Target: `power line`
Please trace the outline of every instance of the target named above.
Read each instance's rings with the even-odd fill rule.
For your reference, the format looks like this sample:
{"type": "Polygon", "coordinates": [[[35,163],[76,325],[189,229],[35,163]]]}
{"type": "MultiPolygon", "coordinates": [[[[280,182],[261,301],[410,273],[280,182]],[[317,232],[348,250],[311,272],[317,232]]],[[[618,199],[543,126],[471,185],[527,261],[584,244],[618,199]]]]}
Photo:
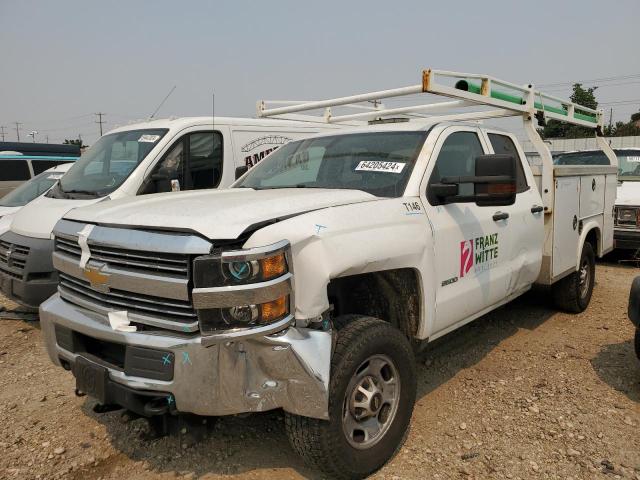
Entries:
{"type": "Polygon", "coordinates": [[[100,119],[94,123],[98,123],[100,128],[100,136],[104,135],[103,134],[103,123],[102,116],[107,114],[102,112],[98,112],[94,114],[100,119]]]}
{"type": "Polygon", "coordinates": [[[567,85],[571,85],[575,83],[585,83],[602,82],[606,82],[620,80],[640,78],[640,74],[629,74],[631,75],[626,75],[588,79],[577,80],[561,82],[549,83],[545,83],[536,85],[536,87],[550,87],[567,85]]]}

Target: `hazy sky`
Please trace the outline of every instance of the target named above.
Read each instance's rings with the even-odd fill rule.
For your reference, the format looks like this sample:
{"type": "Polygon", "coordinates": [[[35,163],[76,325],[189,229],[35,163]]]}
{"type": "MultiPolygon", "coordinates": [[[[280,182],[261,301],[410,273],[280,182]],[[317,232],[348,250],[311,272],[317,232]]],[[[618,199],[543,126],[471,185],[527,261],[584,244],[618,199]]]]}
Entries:
{"type": "MultiPolygon", "coordinates": [[[[421,70],[426,67],[490,74],[517,83],[549,84],[616,77],[599,83],[598,100],[605,103],[602,108],[614,107],[614,120],[626,119],[640,108],[640,61],[638,27],[640,4],[639,0],[597,1],[450,1],[446,2],[412,1],[265,1],[54,1],[0,0],[0,125],[5,126],[6,140],[16,140],[14,121],[22,122],[20,138],[37,129],[37,141],[57,142],[80,135],[90,144],[99,136],[94,112],[105,112],[106,129],[149,116],[173,85],[178,86],[157,116],[211,115],[211,91],[216,93],[216,115],[254,116],[257,99],[316,99],[419,83],[421,70]]],[[[549,85],[548,92],[567,97],[569,86],[549,85]]]]}

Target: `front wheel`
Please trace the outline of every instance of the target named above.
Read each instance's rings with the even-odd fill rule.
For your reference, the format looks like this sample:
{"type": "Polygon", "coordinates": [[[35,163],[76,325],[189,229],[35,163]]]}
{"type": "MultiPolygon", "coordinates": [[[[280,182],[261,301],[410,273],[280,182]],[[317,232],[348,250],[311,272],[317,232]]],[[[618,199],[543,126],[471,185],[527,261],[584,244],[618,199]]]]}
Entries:
{"type": "Polygon", "coordinates": [[[585,310],[589,304],[592,294],[595,282],[595,254],[591,244],[587,242],[583,245],[579,266],[579,269],[556,283],[552,287],[553,295],[556,306],[562,310],[572,313],[579,313],[585,310]]]}
{"type": "Polygon", "coordinates": [[[408,430],[416,395],[416,366],[410,343],[400,331],[384,321],[375,318],[351,316],[348,321],[339,331],[332,362],[329,397],[329,421],[286,414],[286,430],[292,447],[308,463],[334,478],[356,479],[365,477],[382,467],[397,451],[403,443],[408,430]]]}

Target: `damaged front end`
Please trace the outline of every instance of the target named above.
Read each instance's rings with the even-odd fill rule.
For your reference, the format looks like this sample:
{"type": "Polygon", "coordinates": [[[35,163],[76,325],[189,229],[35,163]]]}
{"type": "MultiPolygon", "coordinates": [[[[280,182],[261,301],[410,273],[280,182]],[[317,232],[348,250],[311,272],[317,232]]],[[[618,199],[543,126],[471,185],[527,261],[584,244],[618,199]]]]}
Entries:
{"type": "Polygon", "coordinates": [[[286,240],[267,247],[215,252],[210,243],[191,235],[135,231],[96,226],[83,239],[83,224],[63,220],[57,225],[54,264],[62,275],[58,293],[41,305],[40,316],[49,355],[53,362],[73,371],[79,386],[102,403],[114,403],[147,416],[170,412],[180,412],[214,416],[263,411],[280,408],[291,413],[317,418],[328,418],[328,392],[332,334],[328,328],[302,328],[294,325],[294,286],[290,246],[286,240]],[[129,324],[126,328],[114,328],[109,318],[115,311],[124,312],[129,324]],[[141,244],[149,251],[141,252],[141,244]]]}

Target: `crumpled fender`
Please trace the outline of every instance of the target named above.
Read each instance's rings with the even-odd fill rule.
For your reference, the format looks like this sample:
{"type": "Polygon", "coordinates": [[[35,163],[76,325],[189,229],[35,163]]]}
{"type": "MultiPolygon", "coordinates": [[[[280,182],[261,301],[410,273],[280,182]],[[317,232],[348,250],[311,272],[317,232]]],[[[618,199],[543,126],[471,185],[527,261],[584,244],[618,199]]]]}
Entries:
{"type": "MultiPolygon", "coordinates": [[[[265,227],[255,232],[245,244],[245,248],[267,245],[286,238],[292,245],[295,298],[295,316],[297,320],[315,319],[329,308],[327,286],[331,279],[352,275],[399,268],[410,268],[418,270],[420,282],[424,284],[426,279],[433,278],[433,263],[429,253],[433,252],[431,228],[423,208],[416,211],[409,211],[405,204],[419,202],[418,198],[381,199],[373,201],[328,208],[303,214],[265,227]]],[[[426,307],[435,305],[429,293],[424,299],[418,336],[424,339],[428,334],[424,318],[434,318],[426,307]]],[[[424,292],[434,292],[432,288],[420,288],[424,292]]]]}

